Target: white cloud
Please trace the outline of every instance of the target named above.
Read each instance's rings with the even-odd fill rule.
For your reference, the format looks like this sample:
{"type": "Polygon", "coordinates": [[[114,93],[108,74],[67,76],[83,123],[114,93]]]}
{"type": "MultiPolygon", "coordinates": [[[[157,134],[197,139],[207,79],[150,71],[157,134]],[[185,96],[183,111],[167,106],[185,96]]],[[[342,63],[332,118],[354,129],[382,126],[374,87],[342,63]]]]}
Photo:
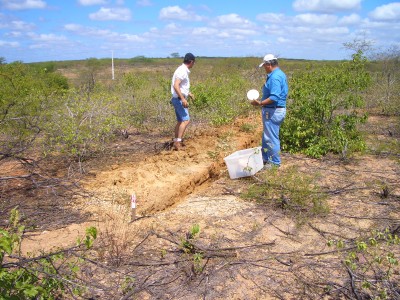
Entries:
{"type": "Polygon", "coordinates": [[[333,35],[338,36],[342,35],[347,34],[349,33],[349,29],[345,27],[331,27],[329,28],[318,28],[316,29],[316,33],[323,37],[324,36],[328,35],[332,36],[333,35]]]}
{"type": "Polygon", "coordinates": [[[174,20],[193,21],[201,21],[202,17],[181,8],[182,7],[176,6],[168,6],[170,7],[165,7],[160,10],[159,18],[162,20],[174,20]]]}
{"type": "Polygon", "coordinates": [[[337,21],[337,17],[333,15],[324,14],[320,15],[314,14],[300,14],[295,17],[294,20],[297,23],[313,25],[326,26],[333,24],[337,21]]]}
{"type": "Polygon", "coordinates": [[[141,37],[137,35],[127,34],[121,34],[119,37],[119,39],[128,41],[129,42],[145,42],[146,40],[141,37]]]}
{"type": "Polygon", "coordinates": [[[217,29],[206,27],[196,27],[198,28],[194,28],[192,32],[192,35],[199,36],[212,36],[216,35],[219,31],[217,29]]]}
{"type": "Polygon", "coordinates": [[[372,19],[380,21],[396,21],[400,20],[400,2],[395,2],[397,3],[392,3],[380,6],[376,8],[369,15],[372,19]]]}
{"type": "Polygon", "coordinates": [[[213,20],[209,22],[209,27],[201,27],[195,28],[192,32],[193,36],[209,36],[210,39],[217,38],[211,42],[215,43],[219,43],[218,39],[226,39],[235,40],[235,42],[247,40],[251,36],[259,35],[261,34],[254,23],[244,18],[237,14],[228,14],[226,15],[221,15],[217,17],[213,20]]]}
{"type": "Polygon", "coordinates": [[[267,41],[263,40],[253,40],[252,43],[253,45],[262,49],[263,48],[264,48],[270,44],[267,41]]]}
{"type": "Polygon", "coordinates": [[[27,33],[27,36],[31,38],[32,40],[46,42],[56,42],[63,41],[67,40],[65,36],[63,36],[52,34],[38,34],[30,32],[31,33],[27,33]]]}
{"type": "Polygon", "coordinates": [[[282,37],[278,37],[277,40],[279,43],[286,43],[290,42],[290,39],[289,39],[282,37]]]}
{"type": "Polygon", "coordinates": [[[360,9],[362,0],[304,0],[296,0],[293,4],[294,10],[299,11],[308,11],[321,12],[330,13],[344,11],[355,10],[360,9]]]}
{"type": "Polygon", "coordinates": [[[17,30],[30,30],[35,27],[34,26],[33,24],[30,24],[23,21],[12,21],[10,27],[17,30]]]}
{"type": "Polygon", "coordinates": [[[95,13],[89,14],[89,18],[92,20],[101,21],[108,21],[112,20],[121,21],[129,21],[131,18],[131,13],[129,9],[127,8],[107,8],[101,7],[99,11],[95,13]]]}
{"type": "Polygon", "coordinates": [[[220,38],[224,38],[228,39],[226,38],[231,38],[230,34],[227,32],[220,32],[216,35],[220,38]]]}
{"type": "Polygon", "coordinates": [[[103,5],[107,3],[105,0],[80,0],[78,1],[80,5],[85,6],[99,5],[103,5]]]}
{"type": "Polygon", "coordinates": [[[66,30],[82,36],[89,37],[94,37],[116,41],[128,41],[145,42],[144,38],[137,35],[127,34],[114,32],[106,29],[101,29],[89,27],[85,27],[81,25],[77,24],[66,24],[64,27],[66,30]]]}
{"type": "Polygon", "coordinates": [[[69,31],[76,32],[74,31],[78,31],[83,28],[81,25],[77,24],[68,24],[64,25],[64,28],[69,31]]]}
{"type": "Polygon", "coordinates": [[[229,31],[238,36],[239,35],[245,37],[252,36],[250,35],[255,35],[259,34],[258,32],[254,30],[248,29],[233,28],[233,29],[229,31]]]}
{"type": "Polygon", "coordinates": [[[44,49],[51,50],[56,49],[60,47],[64,47],[65,48],[70,46],[70,42],[69,41],[66,37],[62,35],[50,34],[38,34],[34,32],[29,32],[24,35],[25,40],[29,39],[33,42],[29,44],[28,48],[31,49],[44,49]]]}
{"type": "Polygon", "coordinates": [[[9,32],[5,35],[8,37],[15,38],[19,38],[23,36],[23,33],[19,31],[10,31],[12,32],[9,32]]]}
{"type": "Polygon", "coordinates": [[[287,27],[283,30],[287,30],[289,31],[294,35],[298,37],[298,34],[309,34],[309,33],[313,34],[314,32],[314,30],[312,28],[304,26],[297,26],[295,27],[287,27]]]}
{"type": "Polygon", "coordinates": [[[28,47],[30,49],[48,49],[49,45],[45,43],[40,43],[42,44],[33,44],[28,47]]]}
{"type": "Polygon", "coordinates": [[[18,47],[20,44],[17,42],[12,42],[4,41],[0,40],[0,47],[18,47]]]}
{"type": "Polygon", "coordinates": [[[174,31],[179,31],[179,26],[175,23],[170,23],[166,25],[165,28],[166,29],[169,31],[173,32],[174,31]]]}
{"type": "MultiPolygon", "coordinates": [[[[289,29],[286,28],[291,28],[291,27],[287,25],[283,27],[279,25],[273,24],[269,24],[264,26],[264,30],[267,34],[268,36],[275,35],[285,35],[287,30],[289,29]]],[[[289,32],[291,31],[287,31],[289,32]]]]}
{"type": "Polygon", "coordinates": [[[13,10],[18,10],[35,9],[39,9],[46,8],[47,5],[45,1],[40,0],[1,0],[1,2],[4,6],[6,9],[13,10]]]}
{"type": "Polygon", "coordinates": [[[32,23],[27,23],[23,21],[15,20],[13,21],[9,21],[4,23],[0,23],[0,29],[3,28],[7,28],[13,30],[18,30],[25,31],[34,29],[36,26],[32,23]]]}
{"type": "Polygon", "coordinates": [[[244,28],[254,27],[254,23],[253,23],[246,19],[241,17],[237,14],[229,14],[225,15],[222,15],[217,17],[217,26],[221,26],[225,27],[236,26],[244,28]]]}
{"type": "Polygon", "coordinates": [[[68,31],[70,31],[82,36],[101,37],[108,37],[114,34],[109,30],[99,29],[96,28],[86,27],[78,24],[67,24],[63,27],[68,31]]]}
{"type": "Polygon", "coordinates": [[[287,18],[284,14],[266,13],[265,14],[261,14],[257,15],[256,19],[259,21],[261,21],[271,23],[280,23],[286,20],[287,18]]]}
{"type": "Polygon", "coordinates": [[[350,14],[352,15],[344,16],[338,21],[338,24],[343,25],[356,25],[360,23],[361,21],[361,17],[357,14],[350,14]]]}

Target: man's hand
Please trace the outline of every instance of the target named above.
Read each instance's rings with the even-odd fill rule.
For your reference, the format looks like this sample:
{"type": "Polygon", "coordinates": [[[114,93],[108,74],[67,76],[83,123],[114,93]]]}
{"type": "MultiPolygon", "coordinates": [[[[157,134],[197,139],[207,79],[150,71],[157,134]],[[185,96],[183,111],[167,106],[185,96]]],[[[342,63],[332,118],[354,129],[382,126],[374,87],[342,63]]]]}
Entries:
{"type": "Polygon", "coordinates": [[[193,100],[195,99],[194,95],[191,93],[189,93],[188,96],[189,97],[193,100]]]}
{"type": "Polygon", "coordinates": [[[189,104],[188,106],[188,101],[184,98],[181,100],[183,107],[188,108],[189,104]]]}
{"type": "Polygon", "coordinates": [[[250,102],[253,106],[261,106],[261,102],[257,100],[254,100],[250,102]]]}

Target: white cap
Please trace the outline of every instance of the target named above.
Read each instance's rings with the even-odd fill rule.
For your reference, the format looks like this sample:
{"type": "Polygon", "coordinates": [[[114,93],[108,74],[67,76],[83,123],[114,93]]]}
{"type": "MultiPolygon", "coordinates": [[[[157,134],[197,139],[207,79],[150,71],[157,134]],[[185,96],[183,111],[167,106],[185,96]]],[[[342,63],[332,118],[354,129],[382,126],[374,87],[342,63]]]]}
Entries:
{"type": "Polygon", "coordinates": [[[277,58],[272,54],[268,54],[264,56],[263,61],[259,66],[260,68],[267,62],[268,62],[272,60],[276,60],[277,58]]]}

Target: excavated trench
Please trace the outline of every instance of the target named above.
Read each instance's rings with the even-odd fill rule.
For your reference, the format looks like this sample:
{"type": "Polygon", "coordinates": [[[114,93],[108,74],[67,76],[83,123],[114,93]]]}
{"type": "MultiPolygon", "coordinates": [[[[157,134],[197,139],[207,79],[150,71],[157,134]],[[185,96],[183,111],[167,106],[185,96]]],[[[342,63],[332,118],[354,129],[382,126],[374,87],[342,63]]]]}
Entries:
{"type": "MultiPolygon", "coordinates": [[[[98,199],[104,202],[112,202],[129,208],[130,195],[135,193],[137,206],[136,213],[140,216],[153,214],[164,210],[181,201],[184,197],[215,179],[222,173],[227,171],[223,158],[233,152],[239,150],[257,146],[260,140],[260,130],[243,130],[243,124],[249,124],[249,119],[246,120],[238,120],[232,125],[195,135],[187,139],[186,146],[183,151],[176,151],[166,150],[136,163],[126,163],[115,166],[111,169],[97,171],[94,175],[84,183],[85,189],[90,191],[98,199]]],[[[257,124],[252,125],[257,129],[257,124]]]]}
{"type": "Polygon", "coordinates": [[[32,252],[51,249],[57,247],[66,247],[76,242],[77,237],[82,236],[88,226],[104,227],[112,216],[118,215],[118,222],[125,224],[130,223],[132,210],[130,204],[132,192],[136,194],[136,203],[135,218],[153,216],[169,209],[184,201],[189,194],[195,195],[196,191],[203,190],[222,175],[227,175],[227,169],[223,159],[226,156],[238,150],[254,147],[259,145],[261,131],[260,130],[257,118],[249,118],[236,121],[231,125],[211,130],[207,130],[190,135],[186,141],[186,146],[183,151],[164,150],[151,155],[145,154],[119,162],[110,159],[106,164],[92,167],[89,171],[89,175],[81,183],[82,188],[87,192],[85,197],[77,194],[70,203],[70,211],[78,211],[83,215],[90,215],[79,223],[67,224],[62,228],[44,231],[31,236],[22,243],[22,252],[32,252]],[[252,128],[252,130],[243,130],[243,128],[252,128]]]}

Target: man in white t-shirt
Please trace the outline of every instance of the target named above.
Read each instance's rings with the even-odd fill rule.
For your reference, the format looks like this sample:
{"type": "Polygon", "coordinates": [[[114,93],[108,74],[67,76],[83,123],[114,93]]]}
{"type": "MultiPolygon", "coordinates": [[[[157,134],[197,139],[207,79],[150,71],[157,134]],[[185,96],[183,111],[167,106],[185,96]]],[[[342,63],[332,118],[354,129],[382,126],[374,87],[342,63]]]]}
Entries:
{"type": "Polygon", "coordinates": [[[190,92],[190,78],[189,80],[190,69],[194,66],[195,62],[195,56],[191,53],[187,53],[184,58],[183,64],[177,68],[173,75],[171,85],[171,89],[172,97],[171,102],[174,107],[177,119],[177,123],[175,129],[175,134],[173,146],[175,150],[181,150],[182,146],[182,140],[186,129],[190,121],[188,106],[188,99],[189,97],[193,99],[194,97],[190,92]]]}

